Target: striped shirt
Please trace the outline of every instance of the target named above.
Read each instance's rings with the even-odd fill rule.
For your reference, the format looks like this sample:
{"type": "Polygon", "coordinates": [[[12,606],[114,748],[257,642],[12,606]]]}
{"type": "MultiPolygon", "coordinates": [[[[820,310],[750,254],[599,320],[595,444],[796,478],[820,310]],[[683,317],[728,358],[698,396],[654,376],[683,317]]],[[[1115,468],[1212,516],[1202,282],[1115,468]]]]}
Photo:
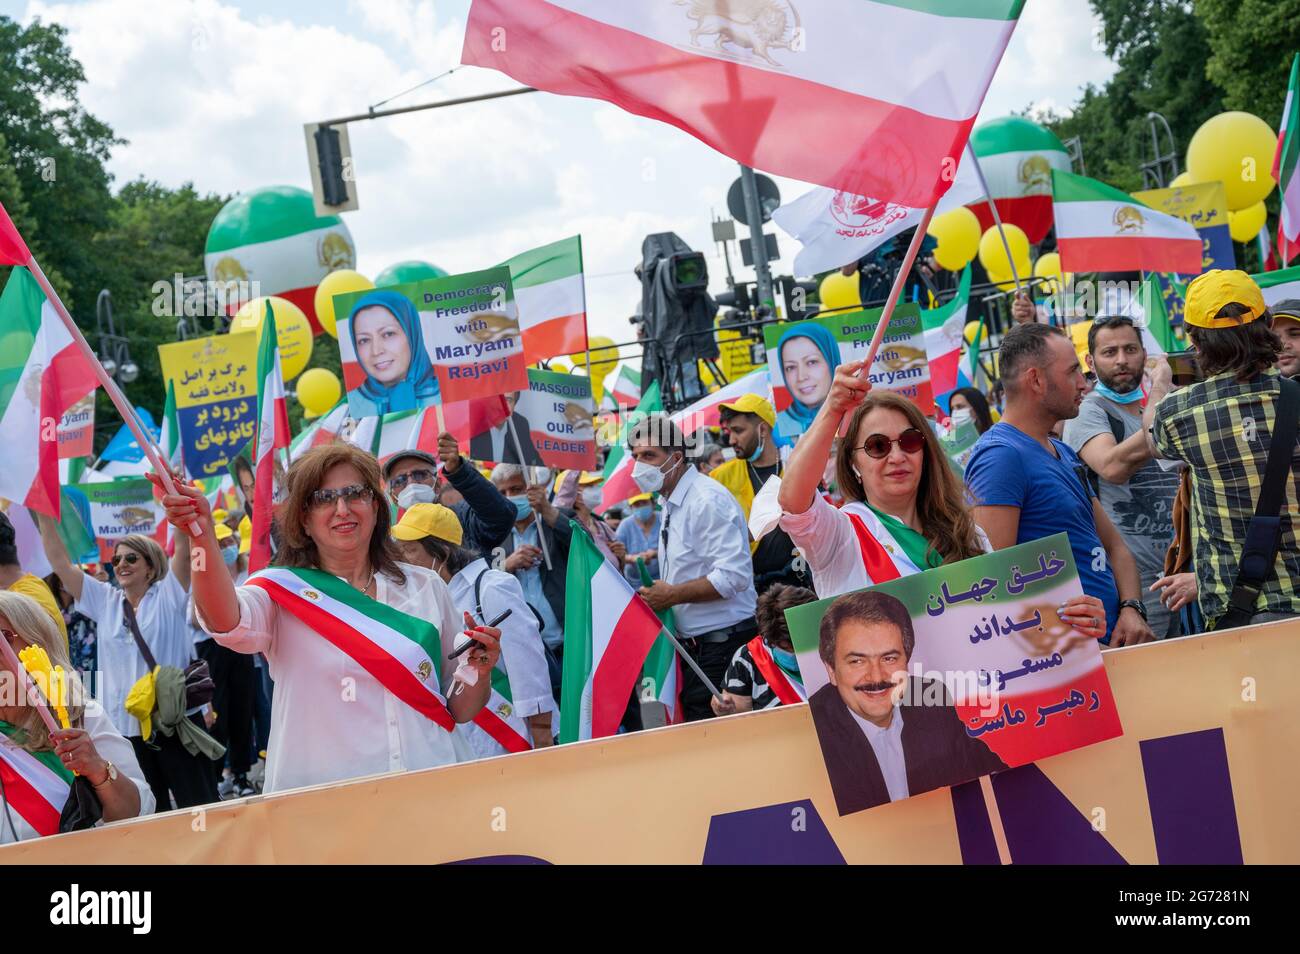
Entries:
{"type": "MultiPolygon", "coordinates": [[[[1191,523],[1200,607],[1207,624],[1224,614],[1237,575],[1238,561],[1264,477],[1280,388],[1280,375],[1272,368],[1243,383],[1226,372],[1169,394],[1156,408],[1151,435],[1161,457],[1187,462],[1191,475],[1191,523]]],[[[1300,541],[1297,537],[1297,517],[1300,513],[1300,457],[1293,453],[1292,470],[1281,511],[1281,539],[1274,571],[1266,581],[1254,611],[1300,615],[1296,581],[1300,581],[1300,541]]]]}
{"type": "MultiPolygon", "coordinates": [[[[779,698],[754,662],[747,643],[737,649],[726,671],[724,687],[725,691],[736,696],[746,696],[752,698],[753,710],[761,710],[782,705],[779,698]]],[[[787,673],[792,683],[797,681],[787,673]]]]}

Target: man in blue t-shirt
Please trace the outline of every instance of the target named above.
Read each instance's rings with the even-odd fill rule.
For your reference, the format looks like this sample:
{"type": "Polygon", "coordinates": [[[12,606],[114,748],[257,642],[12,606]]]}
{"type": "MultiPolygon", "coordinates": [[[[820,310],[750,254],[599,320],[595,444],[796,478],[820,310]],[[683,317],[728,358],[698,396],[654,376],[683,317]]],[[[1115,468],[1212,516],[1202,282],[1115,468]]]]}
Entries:
{"type": "Polygon", "coordinates": [[[1001,420],[981,436],[966,467],[965,480],[974,496],[976,520],[997,550],[1066,531],[1085,593],[1100,599],[1106,607],[1106,636],[1101,641],[1117,648],[1155,638],[1146,622],[1137,563],[1086,482],[1083,465],[1074,451],[1051,435],[1058,422],[1076,417],[1087,389],[1075,350],[1062,330],[1037,323],[1016,326],[1005,335],[999,349],[999,364],[1007,404],[1001,420]]]}

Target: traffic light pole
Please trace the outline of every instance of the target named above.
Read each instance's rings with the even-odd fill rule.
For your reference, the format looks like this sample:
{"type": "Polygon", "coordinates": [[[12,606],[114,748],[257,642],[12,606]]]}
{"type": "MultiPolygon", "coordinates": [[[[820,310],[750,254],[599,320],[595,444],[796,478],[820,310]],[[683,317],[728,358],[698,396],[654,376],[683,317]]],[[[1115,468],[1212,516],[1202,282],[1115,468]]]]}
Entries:
{"type": "Polygon", "coordinates": [[[759,303],[766,305],[775,311],[775,302],[763,228],[763,217],[760,205],[757,185],[753,168],[740,163],[743,194],[749,227],[759,303]]]}

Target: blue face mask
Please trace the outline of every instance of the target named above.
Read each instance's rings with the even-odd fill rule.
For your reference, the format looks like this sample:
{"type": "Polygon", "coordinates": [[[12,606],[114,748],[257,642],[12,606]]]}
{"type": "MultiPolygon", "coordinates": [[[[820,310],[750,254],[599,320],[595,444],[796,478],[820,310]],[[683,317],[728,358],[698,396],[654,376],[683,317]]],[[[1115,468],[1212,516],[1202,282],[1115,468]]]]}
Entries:
{"type": "Polygon", "coordinates": [[[653,509],[652,505],[639,505],[633,508],[633,515],[641,522],[648,522],[651,518],[653,513],[653,509]]]}
{"type": "Polygon", "coordinates": [[[755,450],[747,459],[750,463],[756,463],[764,452],[765,448],[765,440],[760,438],[755,450]]]}
{"type": "Polygon", "coordinates": [[[788,672],[795,673],[799,673],[797,658],[793,652],[789,652],[770,645],[769,649],[774,659],[780,667],[788,672]]]}
{"type": "Polygon", "coordinates": [[[1098,380],[1095,385],[1095,390],[1104,397],[1117,403],[1125,405],[1137,402],[1142,399],[1142,391],[1140,387],[1136,387],[1130,392],[1123,394],[1119,394],[1108,387],[1098,380]]]}
{"type": "Polygon", "coordinates": [[[228,567],[233,566],[237,563],[239,555],[238,547],[234,546],[229,546],[221,548],[222,556],[224,564],[228,567]]]}
{"type": "Polygon", "coordinates": [[[526,495],[519,495],[517,496],[510,496],[506,498],[516,507],[517,513],[517,520],[521,521],[528,518],[532,511],[531,505],[526,495]]]}

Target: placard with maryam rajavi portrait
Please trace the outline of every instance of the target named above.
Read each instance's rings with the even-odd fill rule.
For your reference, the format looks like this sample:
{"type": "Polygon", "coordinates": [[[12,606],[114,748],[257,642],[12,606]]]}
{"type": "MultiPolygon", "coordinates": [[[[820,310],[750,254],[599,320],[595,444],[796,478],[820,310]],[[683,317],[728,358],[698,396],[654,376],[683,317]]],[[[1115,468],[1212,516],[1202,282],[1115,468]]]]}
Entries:
{"type": "MultiPolygon", "coordinates": [[[[839,814],[847,814],[957,784],[1121,735],[1123,731],[1096,638],[1082,634],[1057,615],[1063,602],[1084,593],[1066,533],[884,582],[876,586],[788,609],[785,614],[839,814]]],[[[878,542],[884,562],[888,548],[916,546],[901,528],[893,537],[887,527],[878,542]]]]}
{"type": "Polygon", "coordinates": [[[529,387],[517,312],[508,267],[498,268],[343,294],[334,298],[342,366],[351,416],[358,418],[492,396],[529,387]]]}
{"type": "MultiPolygon", "coordinates": [[[[764,335],[777,420],[777,442],[784,445],[793,444],[809,426],[829,394],[834,374],[839,365],[864,358],[883,309],[875,309],[765,326],[764,335]]],[[[872,387],[899,393],[914,402],[926,416],[933,414],[934,406],[920,307],[914,303],[897,305],[869,372],[872,387]]]]}

